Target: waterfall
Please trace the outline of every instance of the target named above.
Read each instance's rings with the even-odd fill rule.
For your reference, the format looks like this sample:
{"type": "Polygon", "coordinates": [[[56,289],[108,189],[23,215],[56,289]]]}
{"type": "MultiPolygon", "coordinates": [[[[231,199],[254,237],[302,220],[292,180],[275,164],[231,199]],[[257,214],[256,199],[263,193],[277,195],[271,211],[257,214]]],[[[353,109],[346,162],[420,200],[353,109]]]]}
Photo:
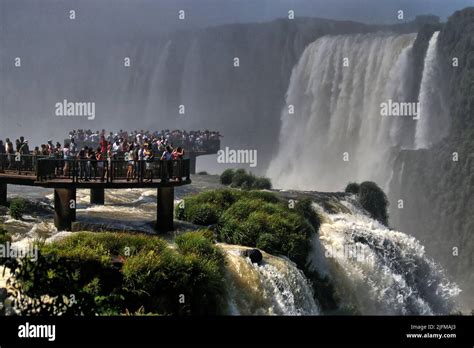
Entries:
{"type": "Polygon", "coordinates": [[[320,38],[307,47],[293,71],[287,93],[286,103],[281,116],[282,122],[278,153],[270,164],[267,175],[272,178],[276,188],[310,189],[339,190],[350,181],[373,180],[385,187],[390,173],[390,164],[395,150],[401,147],[413,147],[413,135],[416,122],[415,117],[389,117],[382,114],[382,104],[409,103],[417,98],[408,94],[413,74],[412,48],[416,34],[397,35],[376,33],[371,34],[328,36],[320,38]],[[294,107],[294,113],[290,113],[289,105],[294,107]]]}
{"type": "Polygon", "coordinates": [[[288,259],[267,254],[263,252],[263,260],[260,265],[254,264],[240,253],[247,248],[239,246],[220,244],[225,253],[227,262],[229,291],[229,305],[230,313],[234,315],[316,315],[320,312],[309,283],[302,272],[288,259]]]}
{"type": "MultiPolygon", "coordinates": [[[[312,272],[317,272],[321,278],[327,278],[334,286],[335,296],[338,302],[336,313],[349,313],[365,315],[444,315],[453,313],[458,309],[456,299],[461,290],[447,278],[442,268],[426,255],[424,248],[415,238],[398,231],[391,230],[368,216],[355,199],[349,197],[338,202],[338,212],[328,212],[315,202],[314,206],[323,221],[318,235],[313,237],[307,263],[308,269],[312,272]]],[[[219,244],[226,256],[229,312],[234,315],[308,315],[331,314],[333,310],[322,313],[318,304],[328,299],[315,297],[309,281],[303,272],[287,259],[263,252],[263,263],[255,264],[241,254],[248,247],[219,244]]]]}
{"type": "Polygon", "coordinates": [[[449,129],[448,114],[447,107],[443,97],[442,88],[443,83],[440,64],[438,60],[438,51],[437,46],[439,31],[433,33],[429,43],[424,63],[423,76],[422,76],[419,99],[420,105],[420,113],[416,128],[415,143],[415,148],[428,148],[434,143],[438,141],[447,135],[449,129]]]}
{"type": "MultiPolygon", "coordinates": [[[[427,256],[422,245],[414,238],[403,233],[391,230],[370,218],[357,202],[349,197],[343,199],[332,197],[329,204],[323,204],[322,197],[328,196],[315,193],[313,197],[314,205],[323,221],[319,233],[313,236],[307,266],[310,271],[316,271],[321,278],[328,278],[334,286],[340,313],[347,313],[348,309],[361,314],[450,314],[456,310],[455,301],[460,289],[447,279],[442,269],[427,256]],[[331,211],[325,210],[321,206],[330,207],[331,211]]],[[[252,263],[241,253],[249,247],[233,245],[218,244],[226,256],[226,282],[228,289],[228,306],[230,315],[308,315],[331,314],[322,310],[320,306],[327,299],[316,296],[309,279],[294,263],[284,257],[263,252],[263,261],[259,264],[252,263]]],[[[77,195],[79,220],[84,226],[105,225],[117,229],[152,233],[152,225],[145,222],[155,219],[156,206],[152,202],[156,191],[139,189],[127,190],[107,190],[107,205],[88,207],[89,191],[79,189],[77,195]],[[134,202],[126,207],[124,202],[134,202]]],[[[25,248],[34,240],[56,241],[74,232],[58,232],[54,225],[49,202],[53,198],[48,190],[17,187],[12,187],[12,194],[20,194],[30,199],[35,207],[35,216],[25,216],[23,220],[15,220],[8,216],[0,216],[8,230],[14,234],[14,248],[25,248]]],[[[0,287],[4,286],[5,279],[0,276],[0,287]]],[[[398,178],[399,174],[395,172],[394,177],[398,178]]],[[[202,182],[207,188],[208,182],[202,182]]]]}
{"type": "Polygon", "coordinates": [[[313,252],[309,260],[310,266],[322,274],[328,274],[335,284],[338,291],[342,307],[356,309],[357,313],[365,315],[418,315],[449,314],[456,310],[455,298],[460,292],[459,288],[448,280],[440,266],[426,255],[423,247],[415,238],[400,232],[391,230],[365,215],[356,202],[349,199],[341,202],[349,210],[331,215],[315,204],[316,208],[325,221],[320,228],[319,240],[314,242],[319,248],[313,247],[313,252]],[[321,258],[319,249],[323,250],[325,258],[321,258]]]}
{"type": "Polygon", "coordinates": [[[153,77],[151,81],[150,86],[148,90],[148,99],[146,105],[147,108],[146,113],[147,115],[151,115],[159,113],[160,108],[158,107],[165,105],[166,101],[162,93],[157,93],[155,92],[165,90],[166,86],[166,76],[167,62],[169,58],[169,54],[171,43],[169,40],[164,46],[163,50],[160,54],[157,62],[153,72],[153,77]]]}

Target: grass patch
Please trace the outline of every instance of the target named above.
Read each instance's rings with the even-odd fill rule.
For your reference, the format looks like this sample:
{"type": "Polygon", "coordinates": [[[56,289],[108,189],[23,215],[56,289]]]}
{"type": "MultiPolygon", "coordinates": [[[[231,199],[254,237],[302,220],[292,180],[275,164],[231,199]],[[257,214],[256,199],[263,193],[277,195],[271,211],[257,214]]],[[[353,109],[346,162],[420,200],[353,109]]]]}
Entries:
{"type": "Polygon", "coordinates": [[[224,275],[224,257],[210,239],[212,233],[205,230],[183,234],[176,239],[177,248],[170,248],[167,243],[158,237],[120,233],[77,233],[60,241],[49,244],[36,244],[39,248],[39,258],[35,262],[27,259],[19,260],[10,267],[14,274],[13,293],[17,299],[15,303],[23,315],[111,315],[133,313],[171,315],[219,314],[224,312],[225,287],[223,283],[224,275]],[[51,299],[46,303],[44,299],[45,294],[51,299]]]}
{"type": "Polygon", "coordinates": [[[312,208],[310,200],[300,200],[292,210],[287,203],[279,198],[275,193],[263,191],[223,189],[221,190],[208,191],[185,198],[183,205],[177,207],[177,216],[189,222],[197,221],[192,217],[196,205],[209,210],[209,214],[216,218],[215,232],[219,241],[234,244],[256,247],[273,254],[286,256],[303,267],[310,247],[310,237],[319,230],[320,218],[312,208]]]}

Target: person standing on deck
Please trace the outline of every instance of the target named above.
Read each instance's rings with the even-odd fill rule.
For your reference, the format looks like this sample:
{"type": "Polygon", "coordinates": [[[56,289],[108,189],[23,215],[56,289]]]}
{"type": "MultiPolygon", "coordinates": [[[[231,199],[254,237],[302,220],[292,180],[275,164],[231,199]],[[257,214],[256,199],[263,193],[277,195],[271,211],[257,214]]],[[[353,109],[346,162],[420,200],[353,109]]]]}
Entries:
{"type": "Polygon", "coordinates": [[[6,164],[6,150],[5,145],[4,145],[2,140],[0,140],[0,172],[3,172],[5,168],[6,164]]]}
{"type": "Polygon", "coordinates": [[[103,182],[105,177],[105,157],[106,152],[104,151],[102,151],[102,147],[98,147],[96,153],[96,158],[98,170],[100,178],[100,181],[103,182]]]}
{"type": "Polygon", "coordinates": [[[172,159],[173,159],[172,152],[173,150],[169,144],[168,146],[167,144],[166,149],[163,153],[161,159],[163,161],[165,161],[165,165],[167,170],[167,175],[166,180],[167,180],[172,177],[172,164],[173,166],[172,159]]]}
{"type": "Polygon", "coordinates": [[[11,168],[14,154],[14,148],[12,143],[9,138],[6,138],[6,149],[8,164],[8,169],[10,169],[11,168]]]}
{"type": "Polygon", "coordinates": [[[64,166],[63,170],[64,176],[69,177],[69,167],[70,169],[69,161],[71,158],[70,144],[66,143],[62,151],[63,151],[64,166]]]}
{"type": "Polygon", "coordinates": [[[146,182],[152,182],[153,176],[152,163],[154,158],[153,157],[153,153],[148,143],[145,143],[143,152],[144,156],[145,166],[145,176],[146,182]]]}
{"type": "Polygon", "coordinates": [[[133,144],[130,144],[128,150],[128,152],[126,154],[126,160],[128,160],[128,164],[126,180],[129,181],[133,179],[135,175],[134,176],[136,158],[135,157],[135,153],[133,144]]]}
{"type": "Polygon", "coordinates": [[[86,170],[86,163],[85,163],[87,151],[88,150],[87,146],[80,150],[77,156],[77,158],[79,161],[79,179],[82,180],[86,177],[87,179],[86,170]]]}
{"type": "Polygon", "coordinates": [[[69,145],[70,156],[73,157],[75,157],[77,154],[77,146],[75,142],[75,139],[73,138],[71,138],[71,141],[69,145]]]}

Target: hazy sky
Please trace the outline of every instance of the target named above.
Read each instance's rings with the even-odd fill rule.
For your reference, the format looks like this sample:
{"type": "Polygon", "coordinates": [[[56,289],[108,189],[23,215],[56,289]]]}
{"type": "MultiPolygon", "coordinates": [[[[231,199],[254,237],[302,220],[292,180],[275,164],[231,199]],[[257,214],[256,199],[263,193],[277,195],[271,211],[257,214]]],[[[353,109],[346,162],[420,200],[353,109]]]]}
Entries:
{"type": "MultiPolygon", "coordinates": [[[[396,12],[403,9],[407,22],[422,14],[433,14],[445,19],[455,11],[474,4],[474,0],[0,0],[0,132],[9,129],[13,132],[27,132],[34,136],[33,132],[24,130],[25,125],[36,127],[35,119],[54,120],[53,125],[67,129],[73,128],[68,124],[62,126],[52,112],[54,103],[64,98],[76,100],[97,100],[102,105],[114,105],[113,109],[104,108],[103,113],[116,115],[115,108],[134,111],[137,103],[145,103],[148,96],[147,77],[155,71],[161,49],[160,42],[168,40],[159,36],[170,31],[184,30],[227,23],[267,22],[279,18],[286,18],[289,10],[294,10],[297,17],[316,17],[372,23],[397,23],[396,12]],[[114,70],[115,64],[129,54],[136,58],[138,70],[129,70],[134,73],[131,77],[121,69],[122,76],[114,70]],[[13,57],[22,57],[22,69],[13,66],[13,57]],[[178,20],[178,10],[186,10],[186,21],[178,20]],[[67,17],[70,10],[76,10],[76,18],[73,22],[67,17]],[[130,88],[125,94],[131,101],[123,96],[125,87],[130,88]]],[[[39,125],[46,129],[53,133],[53,127],[44,123],[39,125]]]]}
{"type": "Polygon", "coordinates": [[[1,30],[29,31],[33,29],[37,31],[58,30],[65,19],[64,13],[71,9],[77,10],[77,21],[86,21],[90,30],[103,32],[119,30],[143,32],[172,30],[189,26],[205,26],[225,23],[269,21],[276,18],[285,17],[289,9],[295,10],[297,16],[309,16],[336,19],[346,19],[371,23],[390,23],[397,22],[396,14],[399,9],[404,10],[406,19],[410,20],[420,14],[432,14],[440,16],[443,20],[456,10],[469,6],[474,6],[474,0],[73,0],[0,0],[1,30]],[[186,23],[177,20],[177,12],[181,9],[186,11],[186,23]]]}

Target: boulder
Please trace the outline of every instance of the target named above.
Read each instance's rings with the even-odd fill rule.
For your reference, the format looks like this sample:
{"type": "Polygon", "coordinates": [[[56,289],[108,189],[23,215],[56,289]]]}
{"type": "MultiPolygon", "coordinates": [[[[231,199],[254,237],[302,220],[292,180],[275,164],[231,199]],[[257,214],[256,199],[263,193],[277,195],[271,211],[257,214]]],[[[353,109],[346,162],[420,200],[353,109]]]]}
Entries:
{"type": "Polygon", "coordinates": [[[263,257],[262,253],[257,249],[248,249],[243,252],[243,255],[247,257],[251,260],[252,263],[256,263],[258,264],[262,261],[263,257]]]}

